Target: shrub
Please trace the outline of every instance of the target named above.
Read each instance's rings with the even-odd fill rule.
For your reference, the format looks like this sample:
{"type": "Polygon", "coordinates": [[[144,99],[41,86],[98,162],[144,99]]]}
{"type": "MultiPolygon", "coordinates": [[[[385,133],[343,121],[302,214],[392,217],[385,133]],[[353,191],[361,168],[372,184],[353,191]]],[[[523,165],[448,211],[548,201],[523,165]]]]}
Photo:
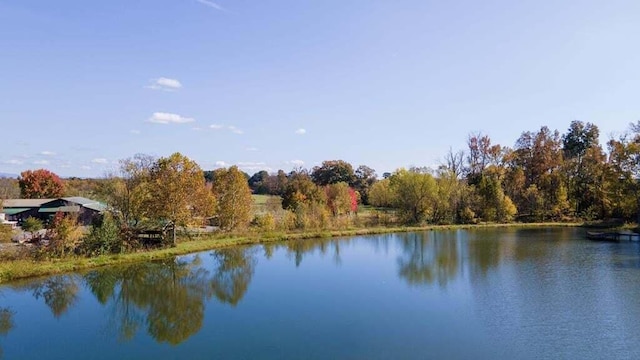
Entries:
{"type": "Polygon", "coordinates": [[[40,230],[43,229],[43,225],[42,221],[36,218],[32,217],[29,217],[23,221],[22,226],[21,226],[24,231],[31,232],[35,232],[40,230]]]}
{"type": "Polygon", "coordinates": [[[119,228],[112,215],[107,213],[95,221],[87,237],[83,240],[82,247],[82,252],[88,255],[94,256],[98,255],[107,254],[120,253],[122,250],[122,240],[119,228]]]}
{"type": "Polygon", "coordinates": [[[84,233],[77,223],[77,218],[72,216],[64,216],[58,212],[49,231],[49,236],[50,240],[47,249],[50,255],[63,257],[75,251],[81,243],[84,233]]]}
{"type": "Polygon", "coordinates": [[[263,215],[258,215],[254,218],[253,222],[256,227],[263,231],[271,231],[275,230],[276,226],[276,224],[274,216],[270,213],[267,213],[263,215]]]}

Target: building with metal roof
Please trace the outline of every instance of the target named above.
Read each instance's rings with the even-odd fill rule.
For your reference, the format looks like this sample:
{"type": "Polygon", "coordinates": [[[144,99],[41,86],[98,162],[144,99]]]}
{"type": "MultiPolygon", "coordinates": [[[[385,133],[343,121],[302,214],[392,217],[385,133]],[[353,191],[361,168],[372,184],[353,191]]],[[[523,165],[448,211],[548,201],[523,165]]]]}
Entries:
{"type": "Polygon", "coordinates": [[[91,199],[80,197],[64,197],[66,198],[48,199],[7,199],[2,202],[3,208],[0,212],[4,214],[7,220],[21,222],[29,217],[34,217],[48,223],[54,216],[59,213],[67,215],[70,214],[77,216],[79,223],[83,225],[89,225],[97,215],[106,209],[106,205],[91,199]]]}

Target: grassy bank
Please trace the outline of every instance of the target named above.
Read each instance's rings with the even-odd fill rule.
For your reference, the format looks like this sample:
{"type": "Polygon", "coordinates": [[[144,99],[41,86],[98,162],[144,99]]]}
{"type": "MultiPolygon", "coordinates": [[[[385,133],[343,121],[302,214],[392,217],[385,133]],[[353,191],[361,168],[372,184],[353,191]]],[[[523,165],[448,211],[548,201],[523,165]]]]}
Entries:
{"type": "Polygon", "coordinates": [[[232,235],[225,237],[219,235],[211,235],[188,239],[180,239],[176,247],[135,253],[102,256],[91,258],[68,258],[52,260],[7,260],[0,263],[0,283],[24,278],[58,274],[105,266],[163,259],[175,256],[201,251],[219,249],[233,246],[261,244],[280,241],[319,238],[341,237],[432,230],[443,230],[497,228],[573,227],[582,225],[575,223],[537,223],[535,224],[503,224],[430,226],[416,227],[382,227],[329,231],[316,231],[281,233],[266,233],[262,234],[252,233],[239,236],[232,235]]]}

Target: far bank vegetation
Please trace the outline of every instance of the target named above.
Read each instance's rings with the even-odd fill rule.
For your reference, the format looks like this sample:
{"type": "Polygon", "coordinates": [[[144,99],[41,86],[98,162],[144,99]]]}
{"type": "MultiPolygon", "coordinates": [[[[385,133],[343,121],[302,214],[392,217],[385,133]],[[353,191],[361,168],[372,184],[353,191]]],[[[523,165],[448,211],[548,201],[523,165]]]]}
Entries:
{"type": "MultiPolygon", "coordinates": [[[[198,164],[180,153],[157,159],[143,154],[121,161],[117,171],[91,185],[75,178],[73,188],[91,192],[91,196],[106,202],[108,210],[80,235],[73,231],[73,220],[59,220],[52,230],[54,240],[48,245],[47,256],[95,255],[136,251],[150,247],[169,247],[176,243],[176,233],[183,239],[194,238],[208,232],[225,235],[317,231],[405,225],[569,221],[610,219],[635,220],[640,202],[640,123],[632,125],[622,136],[608,141],[605,151],[599,142],[599,130],[595,124],[573,121],[564,135],[542,126],[539,130],[523,132],[512,148],[494,144],[488,135],[477,133],[469,135],[466,150],[450,150],[437,168],[413,167],[379,175],[372,168],[362,165],[355,168],[344,160],[329,160],[311,169],[298,168],[287,173],[281,170],[274,173],[260,171],[250,176],[235,166],[204,172],[198,164]],[[140,235],[161,231],[162,237],[140,235]]],[[[0,193],[13,193],[10,189],[0,189],[0,193]]]]}

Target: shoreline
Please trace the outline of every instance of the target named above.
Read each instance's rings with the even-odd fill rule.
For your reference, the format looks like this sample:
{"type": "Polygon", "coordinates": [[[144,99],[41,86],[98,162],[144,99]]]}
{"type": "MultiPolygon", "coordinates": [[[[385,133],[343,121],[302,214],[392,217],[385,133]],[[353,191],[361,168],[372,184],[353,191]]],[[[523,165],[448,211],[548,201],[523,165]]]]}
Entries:
{"type": "Polygon", "coordinates": [[[512,228],[569,227],[583,227],[584,223],[509,223],[507,224],[434,225],[414,227],[383,227],[352,229],[280,233],[251,233],[236,236],[230,233],[226,238],[219,235],[207,235],[189,239],[181,238],[176,247],[139,252],[120,254],[106,255],[90,258],[77,257],[47,260],[11,260],[0,262],[0,284],[4,284],[12,281],[29,278],[62,274],[101,267],[164,259],[197,252],[220,249],[237,246],[245,246],[287,241],[323,238],[330,238],[425,231],[471,229],[512,228]]]}

